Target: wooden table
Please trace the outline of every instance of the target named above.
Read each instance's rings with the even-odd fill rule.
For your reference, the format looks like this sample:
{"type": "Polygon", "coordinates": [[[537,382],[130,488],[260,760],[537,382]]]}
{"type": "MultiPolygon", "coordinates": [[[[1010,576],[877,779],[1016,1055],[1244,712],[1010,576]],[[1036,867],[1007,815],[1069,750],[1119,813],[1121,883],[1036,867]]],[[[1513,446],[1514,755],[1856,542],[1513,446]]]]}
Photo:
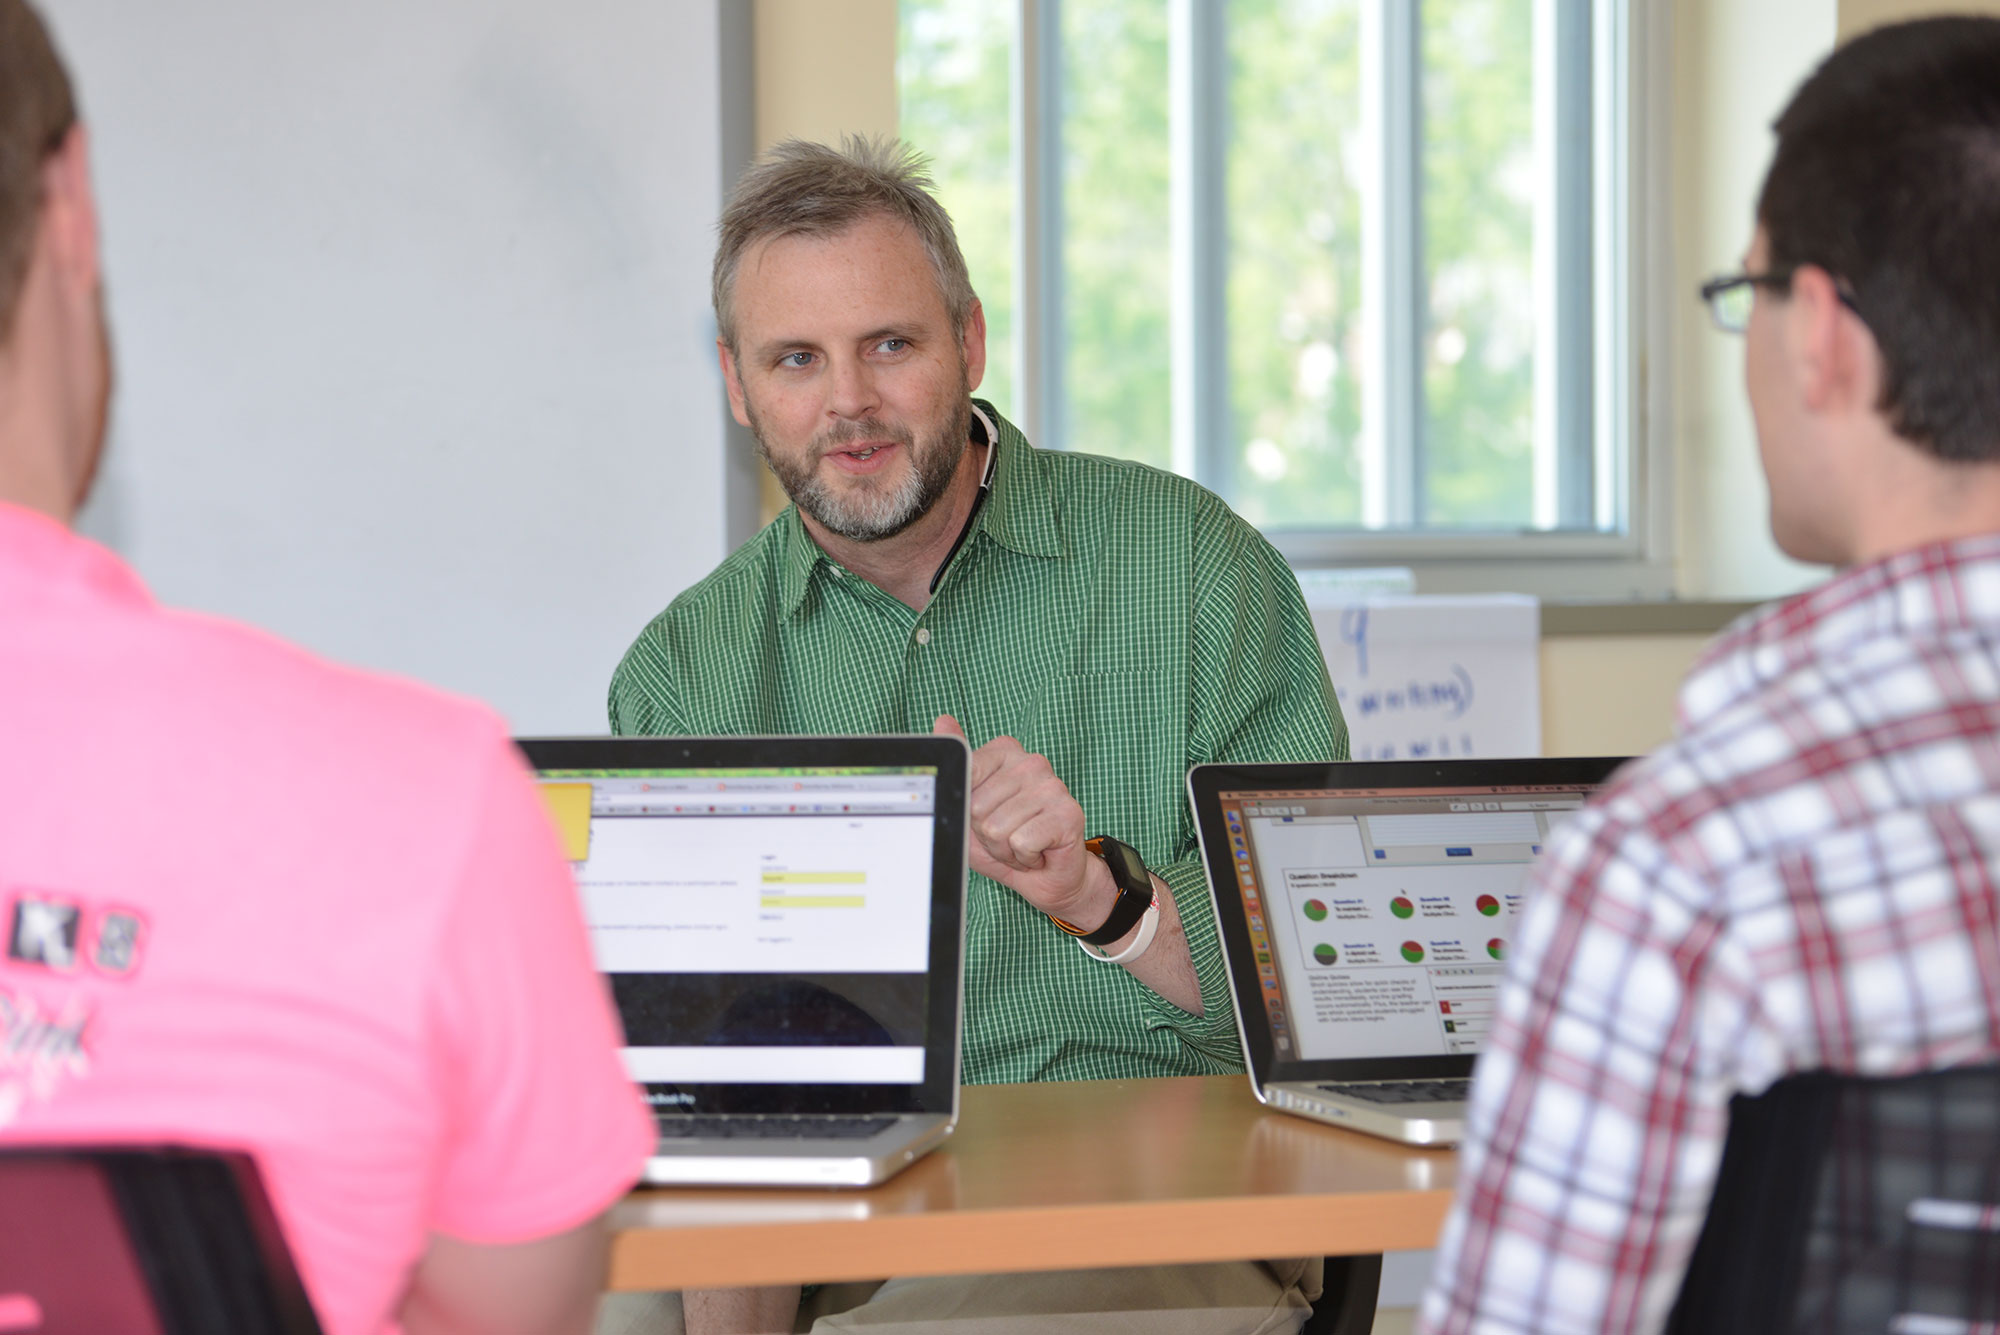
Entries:
{"type": "Polygon", "coordinates": [[[1456,1183],[1453,1151],[1415,1149],[1262,1109],[1241,1076],[966,1087],[957,1130],[945,1145],[882,1186],[865,1190],[643,1189],[613,1210],[612,1288],[637,1290],[872,1279],[893,1275],[974,1273],[1380,1252],[1433,1246],[1456,1183]]]}

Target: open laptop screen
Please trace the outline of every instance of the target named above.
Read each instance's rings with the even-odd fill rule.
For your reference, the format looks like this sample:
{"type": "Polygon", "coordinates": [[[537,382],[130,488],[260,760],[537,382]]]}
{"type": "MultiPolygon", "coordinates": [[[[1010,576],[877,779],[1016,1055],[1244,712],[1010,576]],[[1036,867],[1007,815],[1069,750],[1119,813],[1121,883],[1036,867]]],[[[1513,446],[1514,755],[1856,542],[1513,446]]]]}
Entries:
{"type": "Polygon", "coordinates": [[[846,1111],[842,1090],[879,1109],[881,1090],[956,1082],[956,949],[933,959],[941,931],[956,939],[963,845],[948,832],[964,820],[948,758],[809,754],[826,739],[780,739],[797,763],[715,763],[744,756],[694,755],[695,764],[645,764],[629,753],[610,765],[553,764],[544,743],[525,744],[572,862],[597,964],[610,982],[625,1029],[627,1069],[657,1105],[753,1111],[846,1111]],[[930,1033],[946,997],[952,1000],[942,1045],[930,1033]]]}
{"type": "Polygon", "coordinates": [[[1196,805],[1209,807],[1203,833],[1246,1041],[1263,1049],[1275,1065],[1395,1061],[1394,1075],[1441,1074],[1470,1063],[1490,1025],[1528,870],[1565,816],[1581,807],[1616,761],[1487,761],[1448,766],[1348,765],[1278,775],[1249,766],[1242,782],[1220,774],[1196,805]]]}

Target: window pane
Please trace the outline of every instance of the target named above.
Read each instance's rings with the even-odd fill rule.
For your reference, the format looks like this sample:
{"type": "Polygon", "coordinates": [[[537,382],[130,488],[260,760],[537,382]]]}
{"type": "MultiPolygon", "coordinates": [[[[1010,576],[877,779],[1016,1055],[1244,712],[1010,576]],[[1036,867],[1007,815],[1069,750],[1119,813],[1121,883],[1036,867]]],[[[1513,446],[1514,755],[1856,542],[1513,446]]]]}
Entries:
{"type": "Polygon", "coordinates": [[[1423,267],[1428,299],[1425,317],[1419,523],[1429,527],[1525,528],[1533,525],[1536,301],[1533,266],[1537,180],[1533,111],[1533,0],[1423,0],[1420,19],[1423,267]]]}
{"type": "Polygon", "coordinates": [[[1057,440],[1042,443],[1171,467],[1169,128],[1168,7],[1164,0],[1062,0],[1062,202],[1061,220],[1063,383],[1056,391],[1057,440]]]}
{"type": "Polygon", "coordinates": [[[1013,19],[1010,6],[986,0],[904,0],[899,9],[898,82],[900,136],[931,159],[940,200],[951,215],[988,326],[988,363],[979,393],[1006,414],[1014,411],[1013,241],[1015,209],[1011,156],[1010,63],[1013,19]]]}
{"type": "Polygon", "coordinates": [[[1357,0],[1232,0],[1229,5],[1228,348],[1234,467],[1230,500],[1250,522],[1269,527],[1306,528],[1355,525],[1361,520],[1357,444],[1361,422],[1361,385],[1360,30],[1357,0]]]}
{"type": "MultiPolygon", "coordinates": [[[[1194,443],[1202,476],[1251,521],[1271,530],[1354,529],[1364,525],[1362,434],[1395,454],[1366,461],[1377,490],[1386,466],[1395,494],[1387,522],[1436,532],[1590,526],[1589,206],[1590,29],[1575,26],[1577,0],[1196,0],[1218,7],[1223,49],[1203,48],[1196,78],[1221,80],[1223,234],[1195,240],[1194,282],[1223,267],[1222,417],[1200,408],[1224,439],[1194,443]],[[1391,381],[1416,402],[1364,403],[1366,313],[1363,234],[1386,208],[1409,259],[1386,289],[1415,299],[1394,321],[1415,347],[1389,348],[1391,381]],[[1376,200],[1368,132],[1392,121],[1392,137],[1415,130],[1414,194],[1376,200]],[[1383,106],[1363,108],[1364,88],[1383,88],[1383,106]]],[[[1033,331],[1051,365],[1042,444],[1174,464],[1174,271],[1170,0],[1045,0],[1059,22],[1052,115],[1060,143],[1043,179],[1052,198],[1049,328],[1033,331]]],[[[1014,409],[1013,229],[1017,225],[1009,80],[1016,5],[1005,0],[903,0],[899,73],[904,137],[936,159],[942,197],[955,218],[992,330],[986,390],[1005,411],[1014,409]]]]}

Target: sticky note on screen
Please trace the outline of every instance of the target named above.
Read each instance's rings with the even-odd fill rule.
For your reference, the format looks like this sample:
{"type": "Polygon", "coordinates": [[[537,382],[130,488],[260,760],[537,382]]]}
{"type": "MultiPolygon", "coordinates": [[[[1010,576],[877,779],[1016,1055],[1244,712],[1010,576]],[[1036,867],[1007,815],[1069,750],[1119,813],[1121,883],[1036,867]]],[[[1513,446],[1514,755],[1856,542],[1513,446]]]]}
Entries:
{"type": "Polygon", "coordinates": [[[592,787],[587,783],[541,783],[539,788],[559,834],[567,858],[575,863],[588,859],[592,787]]]}

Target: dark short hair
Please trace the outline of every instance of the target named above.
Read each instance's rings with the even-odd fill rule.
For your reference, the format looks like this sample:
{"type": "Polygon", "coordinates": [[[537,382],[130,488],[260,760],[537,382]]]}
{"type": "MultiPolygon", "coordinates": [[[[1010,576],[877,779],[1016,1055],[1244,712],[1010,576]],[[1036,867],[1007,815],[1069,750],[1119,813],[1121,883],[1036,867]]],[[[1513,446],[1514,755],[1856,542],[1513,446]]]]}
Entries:
{"type": "Polygon", "coordinates": [[[2000,459],[2000,18],[1942,17],[1893,25],[1869,32],[1834,51],[1799,89],[1775,123],[1779,144],[1756,210],[1768,240],[1770,271],[1783,275],[1806,263],[1822,267],[1844,286],[1879,347],[1886,368],[1880,406],[1896,433],[1945,461],[2000,459]]]}
{"type": "Polygon", "coordinates": [[[955,333],[962,334],[976,299],[950,217],[931,192],[935,186],[924,157],[894,139],[847,136],[839,148],[798,139],[781,142],[742,174],[722,215],[712,274],[712,297],[719,334],[732,351],[738,346],[733,303],[734,279],[743,254],[756,242],[782,236],[833,236],[869,218],[888,217],[907,223],[923,243],[955,333]]]}
{"type": "Polygon", "coordinates": [[[24,0],[0,0],[0,340],[10,337],[38,225],[42,199],[41,170],[49,155],[58,149],[77,119],[71,84],[42,20],[24,0]]]}

